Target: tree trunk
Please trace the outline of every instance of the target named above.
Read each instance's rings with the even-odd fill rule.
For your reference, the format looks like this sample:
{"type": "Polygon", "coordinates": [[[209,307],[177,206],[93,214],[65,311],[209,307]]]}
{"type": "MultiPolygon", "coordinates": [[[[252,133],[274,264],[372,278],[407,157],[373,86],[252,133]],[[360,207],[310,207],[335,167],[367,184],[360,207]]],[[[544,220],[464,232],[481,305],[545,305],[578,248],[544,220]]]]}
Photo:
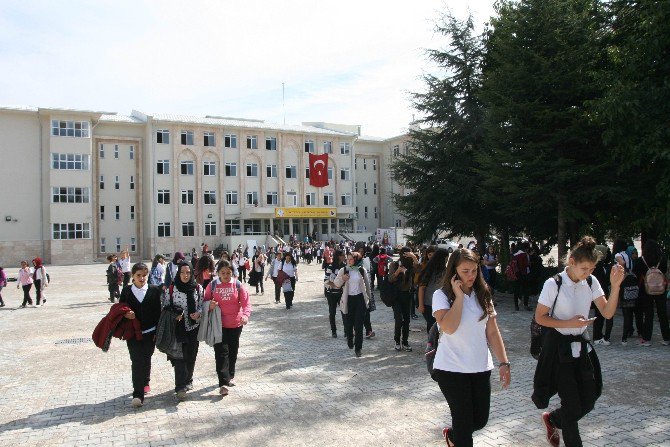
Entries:
{"type": "Polygon", "coordinates": [[[486,241],[485,241],[487,229],[483,229],[479,228],[475,230],[475,236],[477,243],[477,250],[480,257],[483,256],[486,251],[486,241]]]}
{"type": "Polygon", "coordinates": [[[510,255],[509,248],[510,250],[509,237],[509,229],[505,228],[500,231],[500,237],[499,260],[503,273],[510,259],[510,255]]]}
{"type": "Polygon", "coordinates": [[[558,230],[558,257],[557,264],[559,269],[563,269],[567,255],[566,244],[567,241],[565,212],[566,202],[567,200],[565,196],[559,194],[558,199],[558,208],[557,212],[558,230]]]}

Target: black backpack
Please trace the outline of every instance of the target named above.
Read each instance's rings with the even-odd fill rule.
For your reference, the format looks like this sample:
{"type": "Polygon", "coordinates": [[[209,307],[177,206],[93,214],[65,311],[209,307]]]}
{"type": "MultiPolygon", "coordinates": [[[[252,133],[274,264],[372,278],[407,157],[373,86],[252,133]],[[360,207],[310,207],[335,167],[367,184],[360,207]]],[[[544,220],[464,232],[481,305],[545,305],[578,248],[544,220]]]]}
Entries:
{"type": "Polygon", "coordinates": [[[433,367],[435,358],[439,343],[439,339],[440,333],[437,323],[434,323],[431,328],[428,334],[425,355],[426,364],[428,372],[433,380],[437,381],[436,375],[433,367]]]}

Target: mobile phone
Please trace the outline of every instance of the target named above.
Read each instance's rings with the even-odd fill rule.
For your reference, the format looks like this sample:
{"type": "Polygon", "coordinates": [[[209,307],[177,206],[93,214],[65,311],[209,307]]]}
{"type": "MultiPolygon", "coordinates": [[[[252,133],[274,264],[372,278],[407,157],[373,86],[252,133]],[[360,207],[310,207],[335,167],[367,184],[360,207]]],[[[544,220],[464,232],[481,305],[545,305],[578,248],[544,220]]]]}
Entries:
{"type": "Polygon", "coordinates": [[[591,317],[593,318],[588,318],[587,321],[594,321],[598,318],[596,317],[591,317]]]}

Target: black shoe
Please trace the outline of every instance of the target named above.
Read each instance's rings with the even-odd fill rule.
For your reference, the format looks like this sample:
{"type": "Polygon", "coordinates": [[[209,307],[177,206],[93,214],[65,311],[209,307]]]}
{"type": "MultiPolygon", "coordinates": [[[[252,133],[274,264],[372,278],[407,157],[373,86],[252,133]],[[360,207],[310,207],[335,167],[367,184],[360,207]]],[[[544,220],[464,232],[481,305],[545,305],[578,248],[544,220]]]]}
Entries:
{"type": "Polygon", "coordinates": [[[0,307],[5,307],[5,303],[3,302],[4,303],[0,303],[0,307]]]}
{"type": "Polygon", "coordinates": [[[516,306],[515,307],[515,311],[519,311],[520,310],[518,305],[516,306]]]}
{"type": "Polygon", "coordinates": [[[419,318],[418,317],[415,313],[414,315],[411,315],[411,319],[415,320],[419,318]]]}
{"type": "Polygon", "coordinates": [[[355,350],[355,353],[356,357],[361,357],[362,355],[362,354],[361,350],[355,350]]]}
{"type": "Polygon", "coordinates": [[[338,336],[336,332],[333,332],[332,334],[332,338],[338,338],[338,336]]]}
{"type": "Polygon", "coordinates": [[[349,349],[354,349],[354,344],[353,340],[347,340],[347,342],[349,349]]]}

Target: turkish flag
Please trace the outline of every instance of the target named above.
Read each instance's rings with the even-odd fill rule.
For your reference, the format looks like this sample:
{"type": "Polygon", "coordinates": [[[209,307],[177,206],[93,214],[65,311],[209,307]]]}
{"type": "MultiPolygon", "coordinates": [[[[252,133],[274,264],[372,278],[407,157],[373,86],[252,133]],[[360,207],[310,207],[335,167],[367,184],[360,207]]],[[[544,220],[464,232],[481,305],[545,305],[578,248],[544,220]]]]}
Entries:
{"type": "Polygon", "coordinates": [[[328,186],[328,154],[317,155],[309,153],[310,179],[310,186],[323,187],[328,186]]]}

